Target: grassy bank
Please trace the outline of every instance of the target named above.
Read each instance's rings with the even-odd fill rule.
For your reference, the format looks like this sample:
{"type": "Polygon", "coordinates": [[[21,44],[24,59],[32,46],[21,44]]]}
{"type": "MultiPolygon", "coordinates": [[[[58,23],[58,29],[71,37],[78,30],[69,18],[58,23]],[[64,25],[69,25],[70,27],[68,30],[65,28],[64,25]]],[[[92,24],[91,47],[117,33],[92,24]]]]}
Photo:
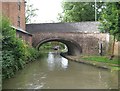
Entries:
{"type": "Polygon", "coordinates": [[[116,57],[111,60],[110,61],[109,57],[105,56],[82,56],[79,58],[87,61],[88,61],[101,63],[105,63],[110,66],[111,66],[112,70],[120,70],[119,62],[118,61],[118,57],[116,57]]]}

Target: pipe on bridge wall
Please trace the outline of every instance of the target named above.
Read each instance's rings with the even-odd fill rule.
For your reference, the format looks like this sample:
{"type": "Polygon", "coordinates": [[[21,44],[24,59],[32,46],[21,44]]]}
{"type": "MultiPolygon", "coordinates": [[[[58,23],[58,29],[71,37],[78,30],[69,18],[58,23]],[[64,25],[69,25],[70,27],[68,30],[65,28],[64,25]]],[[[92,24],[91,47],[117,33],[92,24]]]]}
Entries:
{"type": "Polygon", "coordinates": [[[42,44],[53,41],[57,41],[62,43],[66,45],[68,49],[67,55],[68,54],[69,55],[76,56],[81,54],[82,53],[82,49],[78,43],[76,41],[68,39],[56,38],[47,38],[41,41],[37,44],[36,48],[39,49],[40,46],[42,46],[42,44]]]}

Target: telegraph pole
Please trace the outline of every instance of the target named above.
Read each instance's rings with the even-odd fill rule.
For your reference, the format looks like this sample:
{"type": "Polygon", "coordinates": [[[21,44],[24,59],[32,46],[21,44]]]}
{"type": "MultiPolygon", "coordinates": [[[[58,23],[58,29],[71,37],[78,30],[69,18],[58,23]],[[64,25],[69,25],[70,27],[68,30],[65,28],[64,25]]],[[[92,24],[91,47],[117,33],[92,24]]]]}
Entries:
{"type": "Polygon", "coordinates": [[[95,1],[95,21],[97,21],[97,16],[96,5],[96,0],[95,1]]]}

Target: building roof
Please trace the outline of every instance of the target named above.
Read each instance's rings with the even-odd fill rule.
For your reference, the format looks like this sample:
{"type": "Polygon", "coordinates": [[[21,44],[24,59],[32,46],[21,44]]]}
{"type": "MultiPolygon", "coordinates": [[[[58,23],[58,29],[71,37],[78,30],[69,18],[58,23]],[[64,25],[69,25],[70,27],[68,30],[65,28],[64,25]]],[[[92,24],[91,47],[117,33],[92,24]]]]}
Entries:
{"type": "Polygon", "coordinates": [[[75,23],[42,23],[36,24],[38,23],[34,24],[27,24],[26,26],[26,30],[31,33],[38,32],[91,32],[89,33],[94,32],[99,32],[98,25],[101,23],[97,22],[77,22],[75,23]]]}
{"type": "Polygon", "coordinates": [[[17,30],[15,31],[23,32],[21,33],[27,34],[32,36],[33,35],[28,32],[18,27],[10,26],[15,29],[17,30]]]}

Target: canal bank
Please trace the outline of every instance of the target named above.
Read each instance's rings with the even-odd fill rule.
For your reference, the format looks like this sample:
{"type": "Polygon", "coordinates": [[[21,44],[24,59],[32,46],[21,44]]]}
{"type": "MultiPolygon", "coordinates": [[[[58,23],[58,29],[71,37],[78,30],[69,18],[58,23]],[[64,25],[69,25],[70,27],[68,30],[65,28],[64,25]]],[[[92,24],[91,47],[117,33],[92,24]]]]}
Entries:
{"type": "Polygon", "coordinates": [[[76,62],[85,64],[97,67],[98,68],[107,69],[112,71],[115,70],[117,71],[120,70],[120,68],[118,64],[113,64],[100,62],[88,60],[83,59],[82,56],[70,56],[65,53],[61,53],[60,55],[68,59],[68,60],[75,61],[76,62]]]}

